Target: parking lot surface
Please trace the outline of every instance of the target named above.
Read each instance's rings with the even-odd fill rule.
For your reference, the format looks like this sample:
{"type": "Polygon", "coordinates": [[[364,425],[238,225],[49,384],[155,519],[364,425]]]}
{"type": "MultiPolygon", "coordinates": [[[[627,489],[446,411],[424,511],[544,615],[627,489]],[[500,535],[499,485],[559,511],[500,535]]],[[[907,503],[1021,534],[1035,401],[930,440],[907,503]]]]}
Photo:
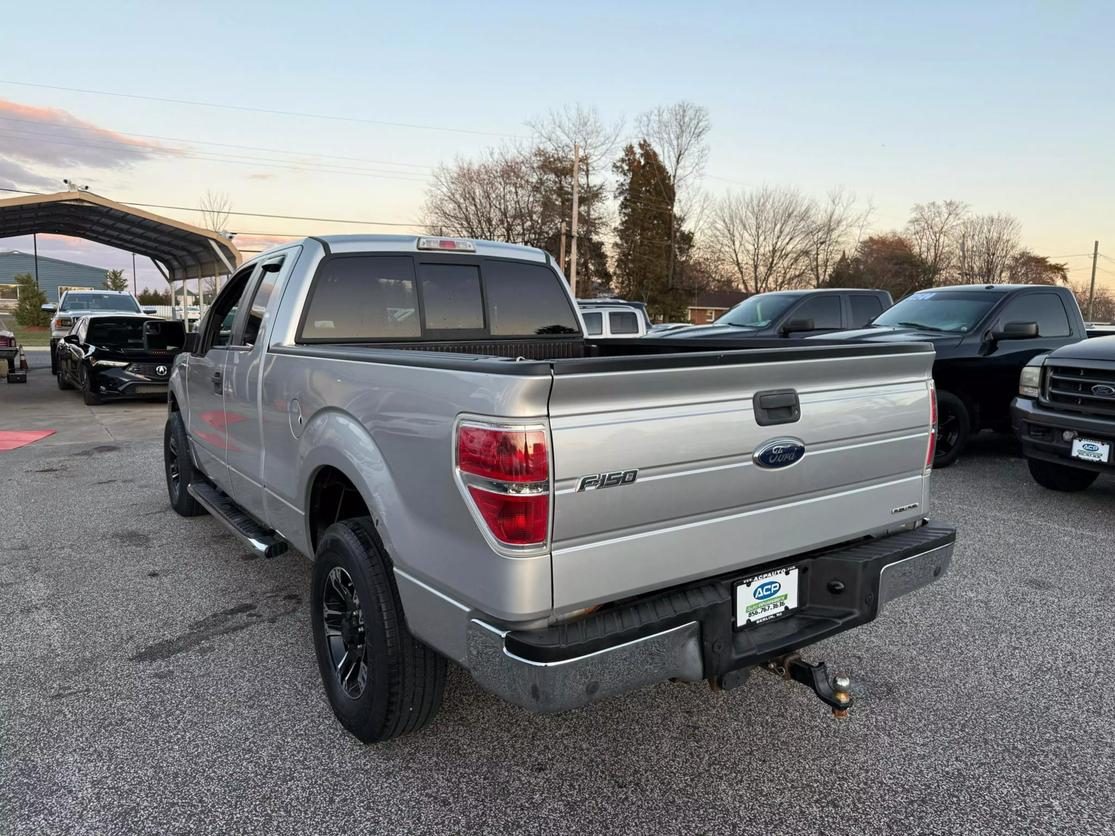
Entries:
{"type": "Polygon", "coordinates": [[[1009,439],[981,437],[960,464],[934,475],[933,517],[957,524],[960,538],[950,574],[939,583],[891,605],[877,621],[806,651],[852,677],[857,703],[846,720],[835,720],[809,692],[760,672],[732,692],[714,693],[704,684],[665,684],[559,716],[533,716],[484,693],[459,669],[452,669],[444,708],[425,732],[377,746],[363,747],[334,721],[318,679],[307,609],[310,563],[294,553],[271,561],[251,557],[211,518],[181,519],[168,508],[161,466],[162,406],[155,404],[84,406],[75,392],[57,392],[39,353],[27,387],[0,385],[0,429],[58,428],[56,436],[0,457],[0,832],[11,834],[177,832],[450,832],[1089,833],[1112,832],[1115,770],[1115,481],[1105,477],[1082,495],[1054,494],[1034,485],[1009,439]]]}

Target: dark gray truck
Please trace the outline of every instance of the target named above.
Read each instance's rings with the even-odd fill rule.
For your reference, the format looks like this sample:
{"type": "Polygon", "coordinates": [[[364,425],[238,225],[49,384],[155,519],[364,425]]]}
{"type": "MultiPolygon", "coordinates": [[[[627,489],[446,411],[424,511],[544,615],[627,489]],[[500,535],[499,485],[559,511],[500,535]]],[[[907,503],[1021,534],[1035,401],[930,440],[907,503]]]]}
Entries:
{"type": "Polygon", "coordinates": [[[800,648],[871,620],[893,599],[939,578],[949,567],[955,532],[926,518],[934,436],[931,346],[920,344],[806,346],[773,339],[742,349],[709,349],[696,340],[587,340],[574,300],[551,258],[540,250],[477,241],[407,236],[342,236],[305,239],[262,254],[231,277],[173,365],[164,450],[169,500],[184,517],[209,511],[253,550],[270,558],[291,548],[315,560],[309,608],[323,684],[337,718],[359,739],[375,742],[428,723],[441,701],[448,659],[462,665],[489,691],[533,711],[563,711],[637,687],[677,679],[734,688],[752,668],[764,667],[808,686],[839,714],[852,702],[846,681],[799,657],[800,648]]]}

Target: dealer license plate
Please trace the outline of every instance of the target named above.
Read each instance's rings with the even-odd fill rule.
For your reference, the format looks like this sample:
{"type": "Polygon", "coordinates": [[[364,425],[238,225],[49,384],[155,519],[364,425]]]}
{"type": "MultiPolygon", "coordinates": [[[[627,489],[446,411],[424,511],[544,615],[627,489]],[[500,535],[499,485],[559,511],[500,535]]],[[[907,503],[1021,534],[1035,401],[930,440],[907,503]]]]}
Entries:
{"type": "Polygon", "coordinates": [[[1090,462],[1105,463],[1110,462],[1110,443],[1081,438],[1074,438],[1072,444],[1071,457],[1090,462]]]}
{"type": "Polygon", "coordinates": [[[739,582],[735,587],[736,599],[736,627],[742,627],[775,618],[798,607],[798,567],[788,567],[749,578],[739,582]]]}

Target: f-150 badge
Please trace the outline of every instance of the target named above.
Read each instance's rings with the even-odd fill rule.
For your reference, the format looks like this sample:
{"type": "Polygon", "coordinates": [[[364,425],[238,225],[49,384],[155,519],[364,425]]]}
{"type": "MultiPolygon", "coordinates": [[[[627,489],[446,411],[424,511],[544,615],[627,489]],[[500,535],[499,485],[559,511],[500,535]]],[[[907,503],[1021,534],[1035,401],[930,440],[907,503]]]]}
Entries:
{"type": "Polygon", "coordinates": [[[590,475],[581,478],[578,485],[578,492],[632,484],[638,477],[638,469],[620,471],[590,475]]]}

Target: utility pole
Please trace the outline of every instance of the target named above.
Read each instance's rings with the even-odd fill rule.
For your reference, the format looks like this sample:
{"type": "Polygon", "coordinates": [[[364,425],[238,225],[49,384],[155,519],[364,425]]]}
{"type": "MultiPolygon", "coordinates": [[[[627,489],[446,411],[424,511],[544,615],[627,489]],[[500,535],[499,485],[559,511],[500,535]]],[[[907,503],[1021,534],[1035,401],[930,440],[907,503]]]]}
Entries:
{"type": "Polygon", "coordinates": [[[570,284],[573,297],[577,299],[577,261],[578,239],[579,191],[579,144],[575,143],[574,150],[572,196],[572,209],[570,255],[570,284]]]}
{"type": "Polygon", "coordinates": [[[1094,244],[1092,267],[1088,309],[1088,320],[1092,322],[1093,316],[1093,310],[1095,282],[1097,268],[1098,250],[1098,239],[1094,244]]]}
{"type": "Polygon", "coordinates": [[[33,258],[34,268],[34,273],[36,288],[39,289],[38,255],[37,254],[37,233],[33,233],[33,248],[34,254],[33,258]]]}
{"type": "Polygon", "coordinates": [[[136,261],[135,254],[133,251],[132,255],[133,269],[133,296],[138,294],[137,288],[136,271],[136,261]]]}
{"type": "Polygon", "coordinates": [[[566,263],[565,259],[566,255],[566,246],[567,224],[565,220],[562,220],[560,226],[559,268],[562,272],[566,272],[566,263]]]}

